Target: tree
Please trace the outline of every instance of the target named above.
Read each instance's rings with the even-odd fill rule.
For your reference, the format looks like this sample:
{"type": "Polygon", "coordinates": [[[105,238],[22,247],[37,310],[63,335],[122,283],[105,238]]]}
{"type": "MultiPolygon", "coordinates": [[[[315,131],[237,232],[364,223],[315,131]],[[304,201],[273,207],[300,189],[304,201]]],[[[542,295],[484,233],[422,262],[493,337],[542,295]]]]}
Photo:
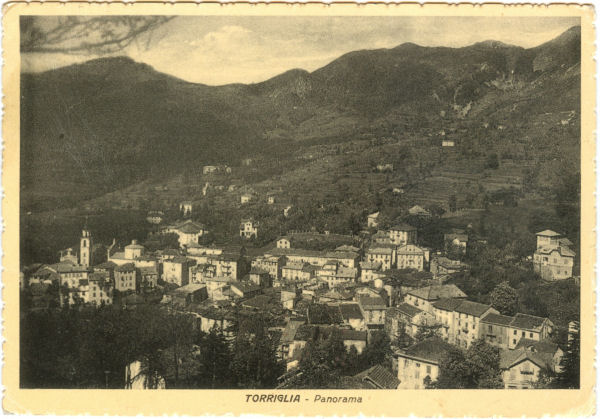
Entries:
{"type": "Polygon", "coordinates": [[[431,338],[440,337],[440,331],[441,325],[438,324],[434,325],[421,325],[419,326],[415,335],[415,340],[418,342],[431,338]]]}
{"type": "Polygon", "coordinates": [[[332,330],[327,338],[323,340],[322,331],[316,328],[303,350],[300,358],[298,372],[293,384],[293,388],[334,388],[339,387],[339,381],[343,371],[347,364],[347,354],[339,330],[332,330]]]}
{"type": "Polygon", "coordinates": [[[480,339],[473,342],[465,353],[457,347],[449,350],[440,362],[440,369],[437,382],[430,384],[436,388],[461,388],[465,389],[484,388],[503,388],[500,366],[500,357],[498,349],[487,344],[484,340],[480,339]]]}
{"type": "Polygon", "coordinates": [[[555,384],[557,388],[577,389],[580,388],[580,335],[578,330],[571,334],[568,344],[566,352],[560,362],[560,370],[557,375],[555,384]]]}
{"type": "Polygon", "coordinates": [[[362,367],[366,369],[375,365],[385,363],[392,354],[391,347],[391,342],[387,334],[382,331],[376,331],[371,336],[370,342],[361,354],[362,362],[362,367]]]}
{"type": "Polygon", "coordinates": [[[213,389],[224,388],[229,388],[232,384],[232,378],[230,370],[231,358],[229,346],[225,338],[220,329],[213,327],[207,335],[202,338],[201,345],[201,353],[199,359],[201,366],[197,384],[201,388],[209,388],[213,389]]]}
{"type": "Polygon", "coordinates": [[[496,153],[492,153],[488,155],[485,163],[485,167],[488,168],[492,169],[496,169],[499,167],[499,163],[498,156],[496,153]]]}
{"type": "Polygon", "coordinates": [[[135,41],[142,41],[147,44],[153,31],[173,18],[166,16],[129,16],[99,16],[95,17],[81,16],[63,16],[51,18],[42,18],[34,16],[24,16],[20,22],[21,28],[20,47],[21,53],[52,53],[86,55],[98,55],[111,54],[121,51],[135,41]]]}
{"type": "Polygon", "coordinates": [[[243,388],[274,388],[277,383],[277,379],[285,370],[284,366],[278,361],[276,353],[276,344],[266,331],[267,324],[263,316],[257,316],[246,320],[240,324],[234,343],[233,351],[232,372],[236,379],[238,387],[243,388]]]}
{"type": "Polygon", "coordinates": [[[516,313],[518,304],[518,296],[517,291],[510,286],[509,283],[505,281],[497,285],[490,294],[490,302],[493,307],[498,310],[501,314],[511,316],[516,313]]]}
{"type": "Polygon", "coordinates": [[[449,211],[454,212],[457,210],[457,199],[456,195],[451,195],[448,200],[449,211]]]}

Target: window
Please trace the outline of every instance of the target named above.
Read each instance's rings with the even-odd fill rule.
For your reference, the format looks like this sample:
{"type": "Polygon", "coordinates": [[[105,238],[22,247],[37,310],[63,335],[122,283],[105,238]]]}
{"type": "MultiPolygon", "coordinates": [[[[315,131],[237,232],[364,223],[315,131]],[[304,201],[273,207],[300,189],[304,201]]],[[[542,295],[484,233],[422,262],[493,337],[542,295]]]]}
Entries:
{"type": "Polygon", "coordinates": [[[522,337],[525,337],[525,333],[523,330],[522,335],[522,337]]]}
{"type": "Polygon", "coordinates": [[[530,333],[530,338],[533,338],[533,333],[530,333]]]}
{"type": "Polygon", "coordinates": [[[516,329],[515,331],[514,329],[513,334],[516,335],[517,333],[516,329]]]}
{"type": "Polygon", "coordinates": [[[420,363],[416,363],[416,367],[419,368],[420,367],[420,363]]]}
{"type": "Polygon", "coordinates": [[[431,374],[431,366],[427,365],[429,366],[426,366],[426,370],[427,374],[431,374]]]}
{"type": "Polygon", "coordinates": [[[415,378],[418,379],[420,378],[420,372],[418,369],[415,373],[415,378]]]}
{"type": "Polygon", "coordinates": [[[513,344],[516,344],[516,340],[514,338],[513,340],[513,344]]]}
{"type": "Polygon", "coordinates": [[[490,334],[493,330],[493,329],[492,325],[488,325],[488,331],[490,334]]]}

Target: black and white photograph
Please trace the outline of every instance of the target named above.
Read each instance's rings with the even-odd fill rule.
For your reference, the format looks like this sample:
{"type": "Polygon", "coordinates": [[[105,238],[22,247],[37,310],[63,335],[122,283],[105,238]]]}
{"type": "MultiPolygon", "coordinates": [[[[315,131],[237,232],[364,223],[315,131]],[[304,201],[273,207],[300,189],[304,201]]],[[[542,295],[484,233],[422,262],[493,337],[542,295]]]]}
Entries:
{"type": "MultiPolygon", "coordinates": [[[[108,15],[21,15],[19,21],[19,138],[19,389],[183,389],[292,390],[311,389],[380,390],[499,389],[579,389],[582,255],[581,201],[582,169],[582,34],[580,16],[426,16],[108,15]]],[[[248,398],[273,397],[247,391],[248,398]]]]}

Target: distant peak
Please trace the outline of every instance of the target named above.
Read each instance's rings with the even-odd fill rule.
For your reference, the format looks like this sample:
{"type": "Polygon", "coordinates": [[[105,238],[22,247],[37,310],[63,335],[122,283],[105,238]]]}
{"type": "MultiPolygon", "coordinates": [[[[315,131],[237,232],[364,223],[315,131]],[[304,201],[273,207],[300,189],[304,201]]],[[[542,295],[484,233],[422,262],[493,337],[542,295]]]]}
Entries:
{"type": "Polygon", "coordinates": [[[491,48],[512,48],[515,46],[513,45],[507,44],[500,41],[494,40],[487,40],[479,42],[478,42],[473,45],[478,46],[479,46],[491,48]]]}
{"type": "Polygon", "coordinates": [[[405,42],[393,48],[396,49],[406,49],[421,48],[421,46],[417,44],[410,42],[405,42]]]}

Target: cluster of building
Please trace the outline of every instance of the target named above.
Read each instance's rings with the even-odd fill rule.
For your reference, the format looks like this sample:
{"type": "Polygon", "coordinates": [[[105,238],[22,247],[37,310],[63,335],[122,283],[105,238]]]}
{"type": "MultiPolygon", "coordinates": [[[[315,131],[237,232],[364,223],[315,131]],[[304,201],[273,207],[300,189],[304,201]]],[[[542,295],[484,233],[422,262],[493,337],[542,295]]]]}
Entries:
{"type": "Polygon", "coordinates": [[[414,338],[420,328],[436,330],[437,337],[416,344],[396,353],[398,364],[398,377],[401,383],[399,388],[425,388],[428,377],[432,382],[438,378],[440,359],[452,348],[458,347],[467,350],[476,339],[482,339],[501,350],[501,367],[506,388],[533,388],[541,369],[558,370],[562,352],[560,348],[549,340],[554,324],[548,319],[519,313],[514,316],[502,315],[490,305],[467,300],[465,294],[454,285],[440,285],[424,287],[407,292],[403,303],[387,311],[386,329],[393,340],[403,334],[414,338]]]}
{"type": "MultiPolygon", "coordinates": [[[[160,290],[160,303],[173,310],[194,316],[203,332],[215,327],[225,331],[239,309],[251,314],[260,311],[276,317],[278,325],[270,331],[279,335],[278,355],[286,362],[289,375],[296,370],[303,349],[309,339],[325,339],[333,333],[339,334],[347,348],[353,347],[361,354],[375,332],[386,332],[396,349],[394,357],[397,371],[383,372],[379,366],[360,378],[375,387],[385,385],[400,388],[423,388],[438,377],[441,359],[452,348],[468,349],[475,340],[482,339],[500,349],[504,383],[507,388],[532,388],[541,369],[557,370],[563,352],[549,340],[554,324],[548,319],[519,313],[514,316],[504,316],[490,305],[471,301],[457,286],[445,283],[447,275],[469,268],[451,256],[465,253],[469,237],[464,231],[453,231],[445,234],[446,252],[434,254],[417,244],[417,229],[407,224],[400,224],[375,233],[359,247],[344,245],[331,250],[321,251],[293,248],[291,237],[280,237],[274,247],[253,258],[248,258],[244,246],[217,247],[200,244],[206,229],[202,224],[188,220],[162,228],[163,233],[177,233],[180,248],[149,252],[135,240],[120,251],[115,251],[115,243],[109,248],[106,262],[94,265],[92,258],[92,236],[87,229],[82,231],[78,255],[71,248],[62,252],[59,263],[39,266],[27,275],[26,282],[31,288],[59,284],[60,304],[113,304],[116,295],[137,295],[160,290]],[[415,281],[397,281],[390,270],[415,273],[415,281]],[[435,338],[421,339],[425,331],[433,331],[435,338]],[[371,382],[378,376],[387,378],[377,384],[371,382]]],[[[574,253],[568,248],[569,242],[556,233],[548,230],[538,234],[538,245],[533,259],[535,268],[543,277],[555,279],[571,276],[574,253]]],[[[248,218],[240,223],[240,236],[249,238],[257,235],[258,222],[248,218]]]]}

